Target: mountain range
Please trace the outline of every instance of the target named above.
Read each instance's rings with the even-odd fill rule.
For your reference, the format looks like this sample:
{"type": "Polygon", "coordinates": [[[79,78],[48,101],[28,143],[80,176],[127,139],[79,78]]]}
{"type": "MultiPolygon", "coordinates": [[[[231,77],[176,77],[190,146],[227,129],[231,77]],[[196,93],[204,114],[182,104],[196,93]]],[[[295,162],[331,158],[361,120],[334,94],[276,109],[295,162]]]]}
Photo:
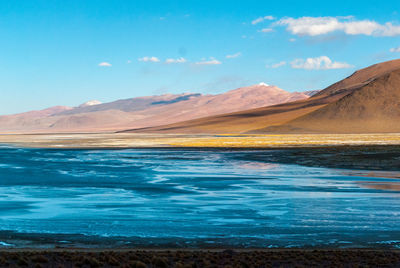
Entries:
{"type": "Polygon", "coordinates": [[[165,133],[289,133],[381,133],[400,132],[400,60],[393,60],[387,62],[379,63],[357,71],[350,76],[322,90],[309,98],[275,105],[196,119],[187,121],[147,128],[131,130],[126,132],[165,133]]]}
{"type": "Polygon", "coordinates": [[[133,98],[104,103],[95,100],[89,101],[76,107],[57,106],[38,111],[33,111],[11,115],[0,116],[0,133],[59,133],[115,131],[136,128],[144,128],[190,120],[210,116],[266,106],[299,100],[307,99],[315,91],[290,93],[279,88],[263,83],[240,88],[216,95],[204,95],[195,93],[169,94],[133,98]]]}

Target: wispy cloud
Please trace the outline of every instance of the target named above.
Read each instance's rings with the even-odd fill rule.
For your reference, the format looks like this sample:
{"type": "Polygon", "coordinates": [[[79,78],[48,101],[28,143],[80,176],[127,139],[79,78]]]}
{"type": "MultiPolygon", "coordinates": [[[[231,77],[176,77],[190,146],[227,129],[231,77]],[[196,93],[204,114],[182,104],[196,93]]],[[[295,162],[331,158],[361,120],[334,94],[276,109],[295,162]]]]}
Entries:
{"type": "Polygon", "coordinates": [[[251,22],[254,26],[255,25],[262,22],[266,20],[272,20],[276,19],[272,16],[263,16],[265,17],[260,17],[256,19],[251,22]]]}
{"type": "Polygon", "coordinates": [[[390,52],[399,52],[400,54],[400,45],[399,47],[392,48],[391,47],[390,52]]]}
{"type": "Polygon", "coordinates": [[[188,61],[185,58],[181,57],[176,59],[172,58],[166,59],[165,63],[169,64],[178,63],[184,63],[188,61]]]}
{"type": "Polygon", "coordinates": [[[227,55],[226,56],[227,59],[231,59],[236,58],[241,56],[241,52],[238,52],[238,53],[227,55]]]}
{"type": "MultiPolygon", "coordinates": [[[[286,65],[286,61],[281,61],[281,62],[271,65],[270,67],[272,68],[278,68],[286,65]]],[[[268,67],[269,67],[269,66],[266,66],[268,67]]]]}
{"type": "Polygon", "coordinates": [[[102,62],[98,64],[98,66],[103,67],[110,67],[113,65],[108,62],[102,62]]]}
{"type": "Polygon", "coordinates": [[[160,61],[157,57],[151,56],[153,57],[146,57],[148,56],[140,58],[139,57],[138,61],[147,62],[160,62],[160,61]]]}
{"type": "Polygon", "coordinates": [[[378,23],[372,20],[357,20],[352,16],[348,16],[346,17],[308,17],[292,18],[290,17],[281,19],[273,25],[277,25],[286,26],[287,31],[295,35],[306,36],[315,36],[322,35],[334,32],[342,32],[348,35],[386,36],[395,36],[400,35],[400,25],[393,25],[390,21],[383,24],[378,23]]]}
{"type": "Polygon", "coordinates": [[[271,28],[264,28],[259,31],[265,33],[273,32],[273,29],[271,28]]]}
{"type": "Polygon", "coordinates": [[[223,63],[219,61],[214,58],[210,58],[210,60],[204,60],[194,63],[197,65],[218,65],[223,63]]]}
{"type": "Polygon", "coordinates": [[[296,59],[294,60],[290,63],[292,68],[297,69],[316,70],[320,70],[337,69],[350,68],[354,66],[344,62],[336,62],[332,61],[329,57],[325,56],[319,56],[321,57],[302,59],[296,59]]]}

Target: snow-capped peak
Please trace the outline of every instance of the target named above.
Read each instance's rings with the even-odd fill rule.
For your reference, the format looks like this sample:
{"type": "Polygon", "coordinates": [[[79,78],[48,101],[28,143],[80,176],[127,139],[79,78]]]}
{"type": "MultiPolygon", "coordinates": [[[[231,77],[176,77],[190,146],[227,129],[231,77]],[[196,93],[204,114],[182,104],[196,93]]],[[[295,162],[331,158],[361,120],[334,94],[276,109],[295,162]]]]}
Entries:
{"type": "Polygon", "coordinates": [[[260,85],[258,86],[269,86],[269,84],[262,82],[258,84],[260,85]]]}
{"type": "Polygon", "coordinates": [[[91,100],[89,101],[84,103],[78,106],[81,107],[93,106],[96,105],[101,104],[103,103],[97,100],[91,100]]]}

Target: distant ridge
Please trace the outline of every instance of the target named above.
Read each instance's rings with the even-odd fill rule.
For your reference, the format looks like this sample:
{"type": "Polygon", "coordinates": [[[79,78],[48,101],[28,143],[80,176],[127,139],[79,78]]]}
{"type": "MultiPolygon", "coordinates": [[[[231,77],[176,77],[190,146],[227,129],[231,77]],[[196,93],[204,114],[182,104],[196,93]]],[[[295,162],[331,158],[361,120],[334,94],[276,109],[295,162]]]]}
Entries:
{"type": "Polygon", "coordinates": [[[216,95],[204,95],[196,93],[168,94],[133,98],[104,103],[94,100],[86,102],[76,107],[67,107],[59,106],[39,111],[33,111],[14,115],[0,116],[0,133],[58,133],[118,131],[128,129],[149,127],[220,114],[255,108],[309,98],[309,95],[299,92],[291,93],[265,83],[240,88],[216,95]]]}

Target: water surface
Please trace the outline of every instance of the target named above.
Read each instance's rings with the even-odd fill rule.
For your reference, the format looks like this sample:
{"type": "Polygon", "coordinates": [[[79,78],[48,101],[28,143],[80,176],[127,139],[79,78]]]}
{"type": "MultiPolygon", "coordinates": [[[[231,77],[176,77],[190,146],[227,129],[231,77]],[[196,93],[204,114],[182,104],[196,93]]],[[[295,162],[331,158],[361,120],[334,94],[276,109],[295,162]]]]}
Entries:
{"type": "Polygon", "coordinates": [[[398,172],[375,172],[334,168],[312,167],[269,161],[279,154],[285,154],[285,150],[201,150],[167,149],[85,150],[59,150],[0,147],[0,247],[71,246],[174,247],[400,247],[400,184],[398,172]]]}

